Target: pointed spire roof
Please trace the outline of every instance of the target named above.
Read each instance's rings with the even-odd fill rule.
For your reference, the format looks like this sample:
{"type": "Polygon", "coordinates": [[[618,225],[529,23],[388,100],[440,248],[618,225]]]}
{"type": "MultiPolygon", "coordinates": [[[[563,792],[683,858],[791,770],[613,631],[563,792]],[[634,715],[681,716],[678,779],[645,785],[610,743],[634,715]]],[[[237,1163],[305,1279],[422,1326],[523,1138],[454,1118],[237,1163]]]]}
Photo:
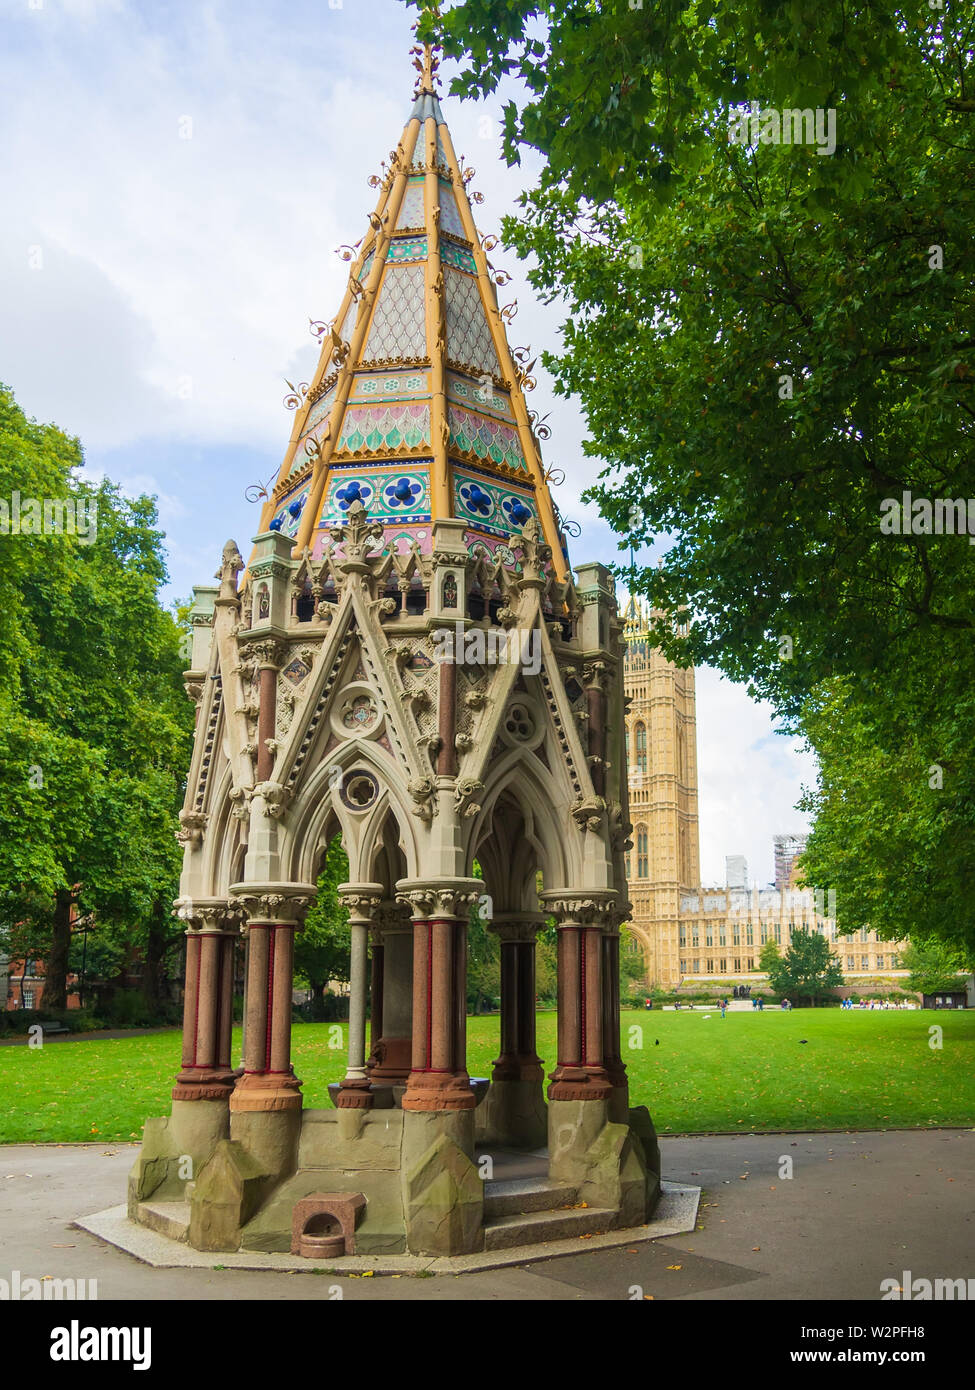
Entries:
{"type": "Polygon", "coordinates": [[[486,259],[497,240],[477,233],[467,186],[475,173],[458,160],[436,95],[438,57],[430,45],[411,50],[418,73],[412,111],[399,142],[372,183],[379,197],[362,240],[340,252],[351,264],[346,289],[334,320],[311,324],[323,347],[314,376],[285,399],[295,411],[294,426],[274,491],[263,509],[260,530],[277,529],[294,539],[295,551],[321,552],[331,527],[342,523],[355,500],[384,526],[384,546],[402,553],[415,542],[423,552],[431,549],[433,524],[444,517],[463,520],[468,549],[496,554],[509,566],[517,564],[521,527],[536,517],[560,579],[568,571],[568,557],[541,456],[539,437],[547,434],[529,412],[523,392],[534,385],[526,349],[510,349],[504,327],[514,310],[498,303],[497,286],[507,280],[486,259]]]}

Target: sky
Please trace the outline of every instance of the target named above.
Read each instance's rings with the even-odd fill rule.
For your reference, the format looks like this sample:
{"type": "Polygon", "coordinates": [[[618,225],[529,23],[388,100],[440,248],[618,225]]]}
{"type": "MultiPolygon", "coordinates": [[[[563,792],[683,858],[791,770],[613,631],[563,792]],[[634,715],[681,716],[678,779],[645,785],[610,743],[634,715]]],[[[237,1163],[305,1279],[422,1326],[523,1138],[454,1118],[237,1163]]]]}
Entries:
{"type": "MultiPolygon", "coordinates": [[[[163,599],[188,596],[194,583],[209,583],[229,536],[246,552],[260,509],[245,499],[245,489],[276,477],[291,429],[284,382],[308,380],[318,356],[308,320],[333,318],[349,271],[335,249],[359,241],[377,196],[367,181],[398,142],[412,103],[411,12],[400,0],[195,0],[0,0],[0,128],[5,156],[4,213],[0,221],[0,375],[28,414],[81,437],[88,473],[157,497],[171,580],[163,599]]],[[[803,786],[815,783],[815,760],[794,741],[775,733],[769,711],[712,670],[697,678],[702,879],[723,883],[725,854],[745,853],[753,883],[772,877],[772,835],[803,830],[807,819],[793,808],[803,786]]],[[[599,466],[582,454],[586,424],[576,402],[558,399],[540,362],[532,405],[552,428],[544,460],[567,475],[554,495],[563,514],[583,527],[570,552],[575,562],[621,560],[616,536],[580,496],[599,466]]],[[[541,167],[530,157],[511,170],[501,161],[498,119],[502,98],[466,104],[441,95],[456,150],[478,173],[471,185],[485,196],[474,212],[481,233],[493,232],[541,167]]],[[[491,260],[513,275],[504,295],[519,302],[508,340],[536,351],[558,349],[561,306],[534,303],[522,262],[498,249],[491,260]]],[[[666,547],[650,546],[638,557],[652,564],[666,547]]]]}

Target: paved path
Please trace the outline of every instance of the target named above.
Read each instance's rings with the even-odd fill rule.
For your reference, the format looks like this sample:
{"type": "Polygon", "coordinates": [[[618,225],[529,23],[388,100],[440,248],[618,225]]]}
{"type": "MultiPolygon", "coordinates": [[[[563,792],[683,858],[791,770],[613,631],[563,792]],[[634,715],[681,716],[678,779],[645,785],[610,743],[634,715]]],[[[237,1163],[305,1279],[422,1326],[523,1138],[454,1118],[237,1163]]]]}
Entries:
{"type": "MultiPolygon", "coordinates": [[[[55,1042],[121,1039],[165,1032],[181,1031],[176,1025],[162,1027],[156,1027],[125,1030],[100,1030],[83,1032],[49,1033],[44,1036],[44,1046],[55,1042]]],[[[19,1035],[14,1037],[0,1039],[0,1046],[27,1046],[29,1042],[28,1035],[19,1035]]]]}
{"type": "Polygon", "coordinates": [[[337,1284],[347,1300],[625,1300],[643,1295],[662,1300],[879,1299],[881,1280],[911,1270],[915,1277],[975,1278],[975,1130],[942,1130],[818,1135],[706,1136],[662,1140],[665,1176],[704,1187],[699,1230],[685,1236],[466,1276],[358,1278],[234,1271],[152,1269],[70,1225],[75,1216],[101,1210],[122,1200],[135,1145],[15,1146],[0,1148],[0,1276],[97,1278],[99,1298],[304,1300],[328,1298],[337,1284]],[[792,1159],[792,1179],[780,1177],[784,1158],[792,1159]]]}

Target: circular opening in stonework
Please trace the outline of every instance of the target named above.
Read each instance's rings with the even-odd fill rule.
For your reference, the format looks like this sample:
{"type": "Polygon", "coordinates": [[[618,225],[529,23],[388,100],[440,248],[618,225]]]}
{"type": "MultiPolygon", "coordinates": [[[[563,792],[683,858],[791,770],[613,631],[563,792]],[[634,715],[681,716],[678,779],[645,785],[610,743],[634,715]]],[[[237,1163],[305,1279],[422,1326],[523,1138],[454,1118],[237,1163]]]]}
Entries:
{"type": "Polygon", "coordinates": [[[379,793],[379,785],[377,780],[369,771],[357,770],[347,774],[341,789],[341,797],[344,804],[352,811],[364,811],[374,803],[379,793]]]}
{"type": "Polygon", "coordinates": [[[335,1216],[327,1212],[322,1212],[311,1217],[304,1228],[303,1237],[313,1236],[320,1237],[342,1235],[341,1224],[335,1216]]]}
{"type": "Polygon", "coordinates": [[[507,714],[505,725],[506,731],[514,738],[520,741],[525,741],[531,738],[535,731],[534,721],[530,713],[523,704],[512,705],[507,714]]]}
{"type": "Polygon", "coordinates": [[[343,722],[347,728],[368,727],[375,721],[378,713],[374,703],[370,697],[365,695],[358,695],[346,706],[343,717],[343,722]]]}

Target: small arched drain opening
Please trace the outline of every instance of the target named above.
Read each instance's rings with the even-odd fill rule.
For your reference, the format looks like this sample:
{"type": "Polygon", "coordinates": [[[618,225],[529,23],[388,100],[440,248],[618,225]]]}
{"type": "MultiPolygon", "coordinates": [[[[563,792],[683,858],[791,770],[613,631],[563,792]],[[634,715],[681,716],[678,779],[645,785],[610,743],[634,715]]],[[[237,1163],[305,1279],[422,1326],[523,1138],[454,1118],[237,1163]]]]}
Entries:
{"type": "Polygon", "coordinates": [[[332,1258],[355,1253],[355,1228],[358,1216],[367,1203],[363,1193],[320,1193],[311,1195],[297,1202],[293,1210],[291,1253],[307,1258],[332,1258]]]}

